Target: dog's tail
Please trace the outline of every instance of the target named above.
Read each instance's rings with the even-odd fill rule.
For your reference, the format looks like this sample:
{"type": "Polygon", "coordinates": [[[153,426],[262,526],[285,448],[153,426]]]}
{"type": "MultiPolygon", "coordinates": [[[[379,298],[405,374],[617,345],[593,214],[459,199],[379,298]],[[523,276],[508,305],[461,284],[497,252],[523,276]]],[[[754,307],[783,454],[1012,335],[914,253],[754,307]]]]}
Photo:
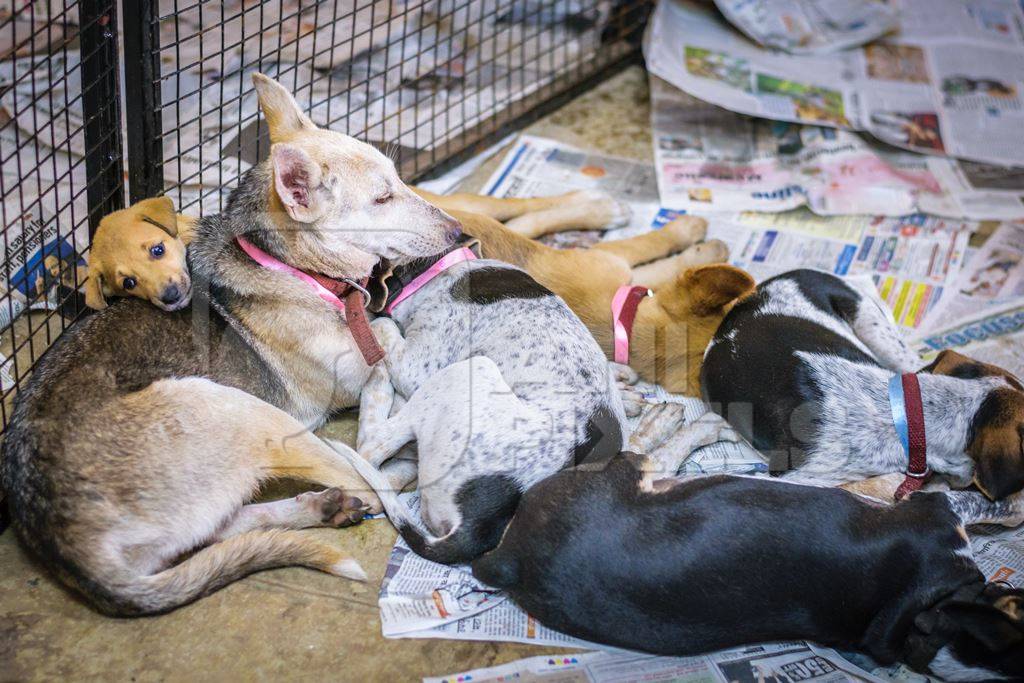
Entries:
{"type": "Polygon", "coordinates": [[[103,611],[116,616],[132,616],[165,612],[189,603],[253,572],[285,566],[304,566],[354,580],[366,581],[366,574],[355,560],[342,557],[340,550],[320,541],[308,531],[274,529],[247,532],[207,546],[182,562],[160,572],[149,575],[129,575],[125,569],[112,573],[100,581],[100,585],[80,586],[85,594],[92,598],[103,611]]]}
{"type": "Polygon", "coordinates": [[[500,547],[499,547],[472,561],[472,573],[476,579],[490,586],[504,590],[512,588],[520,582],[519,561],[511,556],[500,547]]]}
{"type": "Polygon", "coordinates": [[[334,449],[344,456],[379,497],[386,513],[405,541],[418,555],[432,561],[445,564],[456,564],[468,562],[497,545],[502,533],[512,517],[522,492],[517,482],[507,475],[483,475],[467,482],[457,491],[456,500],[463,519],[443,537],[434,536],[398,497],[397,493],[379,470],[350,448],[338,448],[334,449]]]}

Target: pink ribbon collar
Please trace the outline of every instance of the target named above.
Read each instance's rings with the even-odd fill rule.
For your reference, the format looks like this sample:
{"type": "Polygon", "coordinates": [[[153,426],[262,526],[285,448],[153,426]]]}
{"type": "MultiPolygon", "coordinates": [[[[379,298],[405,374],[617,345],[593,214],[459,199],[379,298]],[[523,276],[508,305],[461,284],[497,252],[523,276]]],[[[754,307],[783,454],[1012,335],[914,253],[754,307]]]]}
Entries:
{"type": "Polygon", "coordinates": [[[365,283],[361,284],[349,279],[338,280],[321,274],[312,274],[284,263],[257,247],[242,236],[238,236],[236,240],[241,249],[259,265],[269,270],[286,273],[307,284],[318,296],[343,314],[355,341],[366,363],[371,366],[382,360],[385,354],[373,334],[365,309],[369,298],[366,292],[365,283]]]}
{"type": "Polygon", "coordinates": [[[409,282],[385,308],[385,312],[389,314],[402,302],[413,295],[433,279],[453,265],[478,258],[469,247],[463,247],[450,252],[438,260],[425,271],[409,282]]]}
{"type": "Polygon", "coordinates": [[[613,326],[614,362],[625,365],[629,363],[629,350],[631,333],[636,314],[640,301],[651,294],[650,290],[644,287],[624,285],[617,289],[612,301],[611,307],[613,326]]]}

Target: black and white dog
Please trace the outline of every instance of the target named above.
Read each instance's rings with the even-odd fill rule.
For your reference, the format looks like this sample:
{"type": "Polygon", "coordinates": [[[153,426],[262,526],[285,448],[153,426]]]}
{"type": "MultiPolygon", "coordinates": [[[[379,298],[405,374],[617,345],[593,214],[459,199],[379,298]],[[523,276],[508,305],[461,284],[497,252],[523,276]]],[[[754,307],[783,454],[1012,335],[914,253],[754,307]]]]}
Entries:
{"type": "Polygon", "coordinates": [[[592,335],[563,301],[519,269],[497,261],[460,257],[461,249],[442,258],[404,267],[395,277],[406,286],[390,293],[389,310],[394,319],[380,318],[373,325],[387,353],[362,392],[358,450],[367,461],[352,463],[379,495],[389,517],[415,552],[437,562],[452,563],[470,560],[496,545],[522,493],[543,478],[582,460],[609,459],[621,449],[629,429],[615,376],[592,335]],[[419,452],[418,469],[396,477],[397,458],[385,465],[383,475],[375,469],[413,440],[419,452]],[[394,493],[417,474],[424,529],[394,493]],[[404,404],[392,412],[395,390],[404,404]]]}
{"type": "Polygon", "coordinates": [[[557,473],[527,491],[498,546],[471,563],[475,578],[503,590],[545,626],[594,642],[668,655],[691,655],[752,643],[799,639],[865,652],[884,664],[900,661],[949,681],[1024,677],[1024,590],[987,583],[973,560],[964,526],[977,523],[1020,524],[1024,519],[1022,497],[992,502],[979,493],[962,491],[917,493],[892,507],[838,489],[803,485],[764,478],[725,476],[651,480],[642,456],[622,453],[605,465],[585,465],[557,473]]]}
{"type": "Polygon", "coordinates": [[[811,270],[796,270],[763,282],[754,295],[736,305],[724,319],[706,352],[701,378],[704,398],[759,450],[769,456],[772,471],[801,482],[829,486],[908,470],[908,455],[897,431],[889,388],[894,374],[917,372],[923,416],[922,448],[931,471],[945,475],[955,489],[974,483],[989,497],[997,500],[1024,488],[1024,393],[1018,380],[1002,369],[947,351],[928,367],[906,346],[894,322],[878,299],[861,293],[833,275],[811,270]]]}

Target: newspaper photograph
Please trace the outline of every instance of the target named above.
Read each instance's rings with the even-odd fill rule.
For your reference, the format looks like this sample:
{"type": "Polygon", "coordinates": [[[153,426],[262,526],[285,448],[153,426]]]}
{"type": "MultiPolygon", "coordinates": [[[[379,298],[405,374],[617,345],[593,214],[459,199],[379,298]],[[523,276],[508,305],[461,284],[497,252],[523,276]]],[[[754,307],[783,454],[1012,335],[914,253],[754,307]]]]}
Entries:
{"type": "Polygon", "coordinates": [[[862,2],[848,2],[844,0],[714,0],[717,7],[731,23],[754,41],[764,46],[795,54],[828,53],[859,46],[896,30],[899,25],[899,13],[896,4],[882,0],[870,0],[862,2]]]}
{"type": "Polygon", "coordinates": [[[953,283],[942,303],[931,312],[926,322],[929,328],[943,328],[976,315],[981,310],[1017,303],[1024,303],[1024,221],[1001,223],[980,249],[972,255],[953,283]]]}
{"type": "Polygon", "coordinates": [[[898,216],[919,212],[980,220],[1024,218],[1024,170],[912,153],[865,139],[857,133],[841,129],[756,118],[732,112],[689,95],[656,76],[650,76],[652,135],[658,186],[662,205],[673,209],[700,212],[724,212],[747,211],[780,212],[803,206],[820,215],[859,214],[898,216]]]}
{"type": "Polygon", "coordinates": [[[424,683],[455,683],[465,681],[477,683],[496,683],[513,680],[529,683],[631,683],[635,682],[710,683],[774,683],[866,681],[876,682],[881,680],[846,660],[834,650],[801,642],[793,642],[737,648],[708,655],[682,658],[660,657],[622,652],[598,652],[541,656],[528,658],[493,667],[444,676],[423,678],[424,683]]]}
{"type": "Polygon", "coordinates": [[[1024,138],[1019,133],[1024,120],[1024,102],[1020,74],[1024,72],[1024,8],[1011,0],[900,0],[900,35],[832,54],[798,55],[765,49],[751,43],[709,7],[687,0],[668,0],[658,3],[645,36],[645,54],[649,71],[696,97],[743,114],[798,123],[866,131],[885,142],[921,153],[944,155],[995,164],[1024,164],[1024,138]]]}

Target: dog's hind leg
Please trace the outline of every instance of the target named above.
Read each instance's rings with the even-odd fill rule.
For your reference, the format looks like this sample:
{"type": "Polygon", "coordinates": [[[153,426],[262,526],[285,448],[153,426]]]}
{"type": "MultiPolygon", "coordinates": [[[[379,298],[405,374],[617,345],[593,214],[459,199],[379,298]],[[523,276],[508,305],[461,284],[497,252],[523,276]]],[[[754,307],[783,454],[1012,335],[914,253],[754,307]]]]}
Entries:
{"type": "Polygon", "coordinates": [[[1015,527],[1024,524],[1024,491],[998,501],[991,501],[982,494],[971,491],[964,491],[958,490],[945,492],[940,495],[946,495],[951,511],[959,517],[962,525],[967,526],[982,524],[994,524],[1010,527],[1015,527]]]}
{"type": "Polygon", "coordinates": [[[690,216],[685,216],[667,223],[663,228],[625,239],[602,242],[594,245],[593,249],[609,252],[625,260],[631,267],[658,260],[683,251],[703,240],[706,234],[707,224],[704,219],[690,216]]]}
{"type": "Polygon", "coordinates": [[[330,527],[347,526],[358,521],[362,514],[359,509],[363,502],[354,500],[338,487],[321,491],[303,493],[295,497],[271,502],[244,505],[238,512],[218,533],[214,541],[221,541],[252,530],[279,528],[284,529],[302,529],[316,527],[330,527]]]}
{"type": "Polygon", "coordinates": [[[698,266],[726,262],[729,255],[728,247],[719,240],[710,240],[692,246],[679,254],[634,268],[633,273],[633,284],[655,289],[668,285],[672,285],[683,271],[698,266]]]}
{"type": "Polygon", "coordinates": [[[505,223],[512,230],[527,237],[534,238],[548,233],[571,229],[607,229],[624,225],[629,221],[630,209],[601,191],[581,190],[553,196],[524,198],[502,198],[466,193],[456,193],[449,195],[439,195],[414,187],[415,192],[428,202],[446,211],[461,211],[481,214],[505,223]]]}

